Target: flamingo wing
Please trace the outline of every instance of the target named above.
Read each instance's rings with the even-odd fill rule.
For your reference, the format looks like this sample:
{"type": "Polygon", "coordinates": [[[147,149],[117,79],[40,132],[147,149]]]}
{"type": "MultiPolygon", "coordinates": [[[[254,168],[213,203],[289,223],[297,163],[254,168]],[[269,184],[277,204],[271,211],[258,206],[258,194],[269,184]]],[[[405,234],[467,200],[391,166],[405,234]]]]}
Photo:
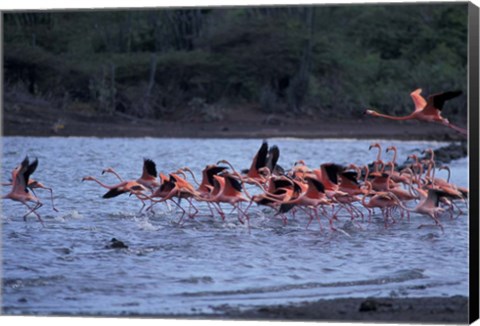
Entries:
{"type": "Polygon", "coordinates": [[[343,169],[343,167],[339,165],[332,163],[326,163],[321,165],[321,167],[325,170],[326,174],[328,177],[329,181],[333,183],[334,184],[338,184],[338,178],[337,174],[341,172],[343,169]]]}
{"type": "Polygon", "coordinates": [[[35,171],[38,165],[38,159],[35,159],[32,163],[28,165],[28,167],[24,173],[24,176],[26,184],[28,185],[29,179],[29,178],[35,171]]]}
{"type": "Polygon", "coordinates": [[[135,185],[130,187],[130,190],[137,191],[144,191],[146,190],[145,187],[139,184],[140,185],[135,185]]]}
{"type": "Polygon", "coordinates": [[[213,176],[227,169],[227,167],[219,166],[211,166],[205,170],[206,176],[207,176],[208,184],[213,185],[214,185],[214,181],[213,176]]]}
{"type": "Polygon", "coordinates": [[[252,176],[261,168],[266,166],[267,162],[268,148],[268,143],[264,140],[260,148],[256,154],[253,160],[250,168],[248,172],[252,176]]]}
{"type": "Polygon", "coordinates": [[[153,177],[156,178],[157,174],[157,172],[156,165],[154,161],[150,159],[144,158],[143,172],[143,176],[147,176],[148,175],[153,177]]]}
{"type": "Polygon", "coordinates": [[[310,177],[306,177],[305,179],[306,179],[309,185],[309,189],[312,187],[321,193],[325,193],[325,188],[324,184],[320,181],[314,178],[310,177]]]}
{"type": "Polygon", "coordinates": [[[429,96],[427,100],[427,105],[423,111],[422,113],[426,115],[430,115],[434,116],[440,114],[446,101],[456,97],[460,95],[463,92],[459,91],[449,91],[451,92],[446,92],[434,94],[429,96]]]}
{"type": "Polygon", "coordinates": [[[20,165],[14,171],[13,188],[12,186],[13,192],[24,193],[28,193],[28,188],[27,190],[29,176],[34,172],[38,164],[38,160],[35,160],[31,165],[27,156],[25,158],[20,165]]]}
{"type": "Polygon", "coordinates": [[[459,90],[456,91],[450,91],[434,94],[429,96],[428,98],[428,102],[429,106],[433,106],[435,109],[442,110],[445,103],[447,101],[456,97],[460,96],[463,92],[459,90]]]}
{"type": "Polygon", "coordinates": [[[115,197],[127,192],[129,191],[124,188],[125,187],[118,187],[110,189],[107,193],[106,193],[101,197],[105,199],[106,199],[115,197]]]}
{"type": "Polygon", "coordinates": [[[275,215],[283,214],[286,213],[292,209],[295,205],[296,204],[281,204],[276,214],[275,215]]]}
{"type": "Polygon", "coordinates": [[[272,173],[273,173],[278,161],[280,153],[279,148],[275,145],[271,147],[268,152],[266,165],[272,173]]]}
{"type": "Polygon", "coordinates": [[[345,172],[342,172],[340,175],[341,178],[345,178],[354,183],[358,185],[357,174],[357,172],[353,171],[349,171],[345,172]]]}
{"type": "Polygon", "coordinates": [[[431,207],[438,207],[441,195],[448,195],[444,192],[436,189],[429,188],[431,189],[428,189],[428,194],[424,204],[431,207]]]}
{"type": "Polygon", "coordinates": [[[293,184],[293,182],[289,180],[285,179],[281,178],[283,179],[275,179],[272,181],[275,188],[276,189],[286,187],[291,187],[293,184]]]}
{"type": "Polygon", "coordinates": [[[227,196],[234,196],[238,193],[242,191],[242,189],[241,185],[239,181],[233,177],[229,175],[225,175],[224,177],[225,181],[225,185],[224,194],[227,196]]]}
{"type": "Polygon", "coordinates": [[[412,92],[410,95],[415,105],[415,112],[418,111],[419,111],[425,108],[427,104],[427,102],[420,94],[422,91],[423,90],[419,88],[412,92]]]}

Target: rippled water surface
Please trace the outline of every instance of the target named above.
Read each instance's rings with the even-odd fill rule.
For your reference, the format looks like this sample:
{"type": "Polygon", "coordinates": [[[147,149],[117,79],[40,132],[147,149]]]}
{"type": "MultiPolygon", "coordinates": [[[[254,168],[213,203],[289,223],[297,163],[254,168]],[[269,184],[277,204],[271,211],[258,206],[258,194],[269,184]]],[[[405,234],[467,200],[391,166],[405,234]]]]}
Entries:
{"type": "MultiPolygon", "coordinates": [[[[262,140],[254,140],[45,138],[3,137],[2,178],[8,180],[12,169],[28,154],[31,158],[38,157],[40,163],[33,178],[53,187],[58,213],[51,210],[48,193],[39,189],[36,193],[45,204],[39,211],[45,221],[45,228],[30,215],[26,224],[22,219],[25,209],[19,202],[2,201],[3,284],[2,288],[3,312],[7,314],[160,314],[209,312],[215,307],[225,304],[245,306],[313,300],[324,298],[378,296],[433,296],[468,295],[468,216],[464,214],[453,220],[446,216],[441,217],[445,233],[436,228],[416,228],[429,219],[413,214],[410,221],[397,219],[397,223],[385,229],[381,216],[376,215],[370,223],[366,220],[355,225],[343,214],[335,225],[345,232],[331,232],[324,218],[323,230],[316,221],[306,230],[308,217],[300,212],[290,218],[286,227],[270,210],[256,207],[250,209],[251,229],[239,223],[234,212],[223,222],[219,216],[211,217],[206,206],[199,205],[201,212],[195,219],[178,224],[180,213],[162,204],[157,206],[154,214],[137,214],[141,206],[137,200],[126,195],[107,200],[100,198],[106,190],[91,182],[81,182],[82,176],[93,175],[112,185],[118,181],[110,175],[101,176],[102,169],[111,166],[127,179],[139,178],[144,157],[153,158],[159,171],[167,173],[187,165],[199,176],[204,166],[227,158],[239,169],[248,167],[262,140]],[[125,242],[129,249],[107,249],[108,242],[114,237],[125,242]]],[[[364,164],[373,160],[377,152],[368,150],[371,141],[270,139],[269,145],[277,144],[281,150],[280,165],[289,167],[300,158],[313,167],[325,162],[364,164]]],[[[381,141],[384,147],[398,145],[400,164],[408,154],[430,147],[437,148],[445,144],[432,142],[381,141]]],[[[468,185],[468,162],[466,158],[451,163],[452,181],[463,186],[468,185]]],[[[447,178],[443,170],[438,177],[447,178]]]]}

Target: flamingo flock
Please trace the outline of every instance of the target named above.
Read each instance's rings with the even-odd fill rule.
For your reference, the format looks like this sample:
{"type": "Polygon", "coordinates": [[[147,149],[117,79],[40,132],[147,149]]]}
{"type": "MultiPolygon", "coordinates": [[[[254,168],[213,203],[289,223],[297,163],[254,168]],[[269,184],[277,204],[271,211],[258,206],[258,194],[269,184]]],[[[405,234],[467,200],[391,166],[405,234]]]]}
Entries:
{"type": "MultiPolygon", "coordinates": [[[[327,162],[311,168],[302,160],[297,161],[290,169],[283,169],[278,163],[280,151],[277,146],[269,147],[265,140],[254,157],[249,168],[239,172],[228,160],[222,160],[206,166],[202,172],[202,179],[199,183],[194,173],[188,166],[166,174],[158,173],[155,162],[144,158],[142,175],[137,179],[125,180],[111,167],[104,169],[101,174],[110,173],[118,179],[118,183],[109,185],[92,176],[85,176],[81,181],[91,181],[108,190],[102,197],[106,199],[114,198],[122,194],[129,194],[143,203],[140,210],[153,211],[153,207],[159,203],[172,204],[182,211],[181,220],[185,217],[194,218],[201,212],[195,204],[202,201],[208,206],[211,217],[217,214],[225,221],[226,215],[221,204],[231,206],[233,211],[237,211],[237,218],[242,223],[251,221],[248,212],[253,204],[271,208],[276,216],[280,216],[285,224],[298,211],[304,212],[309,218],[307,228],[315,218],[322,225],[321,218],[326,219],[331,229],[336,231],[335,224],[341,211],[345,212],[352,221],[363,220],[366,213],[370,222],[376,208],[380,211],[386,227],[396,222],[396,215],[409,220],[411,212],[429,217],[435,226],[443,229],[439,216],[446,213],[452,218],[463,213],[457,202],[467,202],[468,189],[450,183],[450,170],[447,165],[438,167],[438,171],[446,170],[448,174],[447,180],[435,177],[436,167],[433,150],[426,149],[431,158],[421,160],[414,154],[407,156],[412,162],[409,166],[399,169],[397,163],[397,150],[395,146],[386,147],[386,152],[394,152],[390,161],[381,160],[382,149],[379,143],[370,144],[369,150],[378,149],[377,155],[371,165],[358,166],[354,164],[341,165],[327,162]],[[181,200],[188,202],[188,207],[181,206],[181,200]],[[190,176],[193,182],[187,181],[190,176]]],[[[36,195],[33,189],[45,189],[49,191],[52,207],[57,212],[53,200],[53,190],[30,177],[36,170],[38,163],[37,159],[32,162],[26,157],[12,172],[12,181],[1,185],[12,187],[10,192],[2,198],[20,202],[28,208],[25,218],[32,212],[43,225],[43,221],[37,211],[43,205],[36,195]]],[[[399,117],[382,114],[371,109],[364,111],[367,115],[394,120],[418,120],[442,124],[466,136],[467,130],[452,124],[440,114],[446,102],[460,95],[462,91],[450,91],[429,95],[426,101],[421,95],[421,88],[410,93],[415,109],[410,115],[399,117]]]]}
{"type": "MultiPolygon", "coordinates": [[[[288,170],[278,165],[281,150],[276,146],[269,147],[267,141],[263,141],[249,168],[239,171],[226,159],[205,166],[201,173],[201,181],[188,166],[168,173],[158,172],[155,162],[144,158],[142,173],[139,178],[128,180],[122,178],[111,166],[101,171],[101,175],[112,174],[119,180],[114,184],[107,184],[93,176],[85,176],[81,181],[93,181],[106,190],[102,197],[109,200],[125,193],[141,202],[140,212],[153,212],[155,206],[161,203],[168,205],[172,204],[181,211],[180,225],[186,216],[192,219],[207,215],[213,217],[217,216],[224,220],[236,211],[236,217],[240,223],[246,223],[250,227],[250,210],[253,205],[262,206],[272,211],[271,216],[281,218],[284,224],[301,212],[308,217],[306,228],[316,219],[323,230],[323,219],[333,231],[338,230],[335,225],[341,217],[340,212],[359,227],[358,221],[367,218],[369,223],[378,209],[386,228],[403,219],[411,219],[411,213],[424,216],[431,222],[418,227],[433,226],[443,229],[441,217],[445,215],[453,219],[463,214],[459,202],[467,203],[469,189],[450,183],[450,169],[446,166],[436,167],[433,149],[425,149],[426,158],[421,159],[414,154],[408,156],[409,164],[399,169],[397,162],[397,148],[393,146],[387,147],[385,153],[394,153],[389,160],[382,159],[383,150],[379,143],[373,143],[368,149],[377,151],[373,162],[364,165],[348,164],[342,165],[329,162],[310,167],[303,159],[296,162],[288,170]],[[209,210],[205,215],[197,205],[202,201],[209,210]],[[437,177],[441,170],[447,171],[446,179],[437,177]],[[225,213],[225,207],[231,207],[231,213],[225,213]]],[[[30,178],[38,166],[38,159],[32,162],[26,157],[12,172],[12,182],[4,185],[12,185],[11,191],[2,198],[20,202],[28,208],[25,218],[32,212],[43,225],[43,221],[37,211],[43,205],[33,192],[34,187],[50,189],[53,210],[53,194],[51,189],[30,178]]]]}

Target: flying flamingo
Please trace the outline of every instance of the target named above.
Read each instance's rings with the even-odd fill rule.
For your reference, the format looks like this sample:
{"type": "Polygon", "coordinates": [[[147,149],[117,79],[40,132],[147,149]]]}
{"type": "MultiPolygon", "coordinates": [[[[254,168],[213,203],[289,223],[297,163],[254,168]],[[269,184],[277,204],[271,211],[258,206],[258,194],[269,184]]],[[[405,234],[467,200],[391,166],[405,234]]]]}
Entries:
{"type": "MultiPolygon", "coordinates": [[[[138,183],[149,189],[153,192],[155,188],[160,186],[159,182],[156,180],[157,174],[156,166],[155,162],[150,159],[144,158],[144,162],[142,171],[142,175],[135,181],[138,183]]],[[[121,182],[124,181],[116,171],[113,168],[109,167],[102,171],[102,174],[107,173],[111,173],[115,175],[121,182]]]]}
{"type": "Polygon", "coordinates": [[[194,213],[188,213],[190,218],[194,218],[199,211],[192,202],[191,197],[198,200],[202,199],[200,195],[188,181],[180,176],[179,174],[185,175],[182,169],[181,169],[175,173],[170,173],[168,178],[161,172],[160,175],[162,182],[161,186],[154,191],[151,196],[146,195],[142,195],[142,198],[151,200],[152,204],[146,209],[149,210],[157,203],[164,202],[170,200],[183,211],[179,224],[182,221],[186,211],[180,204],[180,199],[185,198],[190,205],[189,212],[192,207],[194,209],[194,213]],[[180,198],[178,203],[173,200],[174,197],[180,198]],[[162,198],[157,201],[156,197],[162,198]]]}
{"type": "MultiPolygon", "coordinates": [[[[213,176],[216,175],[225,170],[229,168],[212,164],[206,166],[202,171],[202,179],[200,183],[197,180],[192,170],[188,167],[184,167],[180,170],[186,171],[190,173],[194,181],[198,187],[196,190],[199,194],[200,197],[205,198],[209,197],[214,188],[214,180],[213,176]]],[[[210,205],[215,203],[206,202],[211,214],[212,218],[214,216],[213,211],[210,205]]]]}
{"type": "Polygon", "coordinates": [[[134,195],[142,202],[142,206],[140,212],[142,211],[145,206],[145,199],[146,198],[142,197],[144,192],[148,191],[148,188],[137,182],[133,180],[123,181],[117,184],[113,185],[107,185],[100,181],[96,178],[92,176],[87,176],[82,178],[82,182],[85,181],[93,181],[97,183],[101,186],[110,190],[101,197],[106,199],[115,197],[125,193],[129,193],[134,195]]]}
{"type": "Polygon", "coordinates": [[[370,109],[365,111],[365,114],[378,117],[394,120],[414,120],[414,119],[423,121],[440,123],[466,136],[468,133],[466,129],[453,125],[445,118],[441,116],[441,111],[445,103],[445,102],[458,96],[463,92],[459,91],[451,91],[439,93],[431,95],[425,100],[420,94],[422,90],[421,89],[417,89],[410,94],[415,104],[415,110],[410,115],[399,117],[382,114],[370,109]]]}
{"type": "Polygon", "coordinates": [[[29,180],[30,175],[34,173],[38,165],[38,159],[36,159],[30,164],[28,157],[25,157],[21,164],[15,168],[12,172],[12,188],[9,193],[2,197],[4,199],[9,199],[20,202],[26,206],[30,210],[22,217],[26,222],[26,218],[30,213],[34,213],[41,224],[44,225],[43,221],[40,216],[36,211],[38,209],[43,206],[39,199],[28,191],[27,187],[29,180]],[[36,205],[33,208],[28,205],[28,202],[32,202],[36,205]]]}
{"type": "MultiPolygon", "coordinates": [[[[267,165],[268,147],[268,143],[265,141],[263,141],[261,146],[254,157],[252,161],[251,165],[249,169],[245,171],[241,171],[246,173],[246,177],[253,179],[260,180],[261,182],[264,181],[258,171],[260,168],[268,166],[267,165]]],[[[247,184],[251,181],[247,180],[247,184]]],[[[227,162],[223,162],[226,163],[227,165],[227,162]]]]}
{"type": "MultiPolygon", "coordinates": [[[[243,180],[237,180],[235,176],[226,172],[221,175],[213,175],[215,187],[215,189],[209,198],[202,199],[209,202],[217,202],[219,207],[221,203],[227,203],[231,205],[238,210],[238,220],[242,223],[244,222],[240,216],[241,213],[246,219],[249,226],[249,218],[245,211],[240,208],[239,203],[242,202],[247,202],[248,200],[243,196],[242,189],[243,180]]],[[[225,216],[220,210],[219,212],[223,220],[225,216]]],[[[246,190],[244,187],[244,191],[246,190]]]]}
{"type": "MultiPolygon", "coordinates": [[[[422,199],[420,203],[416,207],[412,208],[405,206],[401,200],[394,194],[390,192],[390,195],[394,197],[399,205],[404,209],[408,211],[413,212],[431,217],[434,221],[436,226],[440,227],[443,232],[443,227],[438,218],[438,214],[445,210],[437,205],[439,205],[440,196],[444,195],[443,191],[435,189],[429,189],[427,197],[422,199]]],[[[422,224],[418,227],[420,228],[427,225],[422,224]]]]}
{"type": "MultiPolygon", "coordinates": [[[[44,189],[49,191],[53,210],[57,212],[58,212],[58,209],[55,207],[53,199],[53,189],[49,187],[47,187],[38,181],[34,180],[35,179],[30,178],[28,182],[27,188],[29,188],[32,192],[35,196],[36,195],[34,189],[44,189]]],[[[2,183],[2,186],[9,186],[13,184],[14,183],[11,182],[7,183],[2,183]]]]}
{"type": "MultiPolygon", "coordinates": [[[[303,207],[311,211],[305,210],[310,219],[306,227],[308,228],[315,216],[318,221],[321,228],[322,226],[318,213],[317,208],[321,207],[323,211],[324,215],[326,215],[326,212],[323,207],[325,205],[332,205],[332,200],[328,198],[325,193],[325,188],[323,184],[315,178],[307,176],[305,180],[307,183],[307,190],[288,200],[283,200],[279,212],[284,213],[288,211],[293,205],[303,207]]],[[[329,218],[330,226],[332,230],[335,230],[332,219],[329,218]]]]}

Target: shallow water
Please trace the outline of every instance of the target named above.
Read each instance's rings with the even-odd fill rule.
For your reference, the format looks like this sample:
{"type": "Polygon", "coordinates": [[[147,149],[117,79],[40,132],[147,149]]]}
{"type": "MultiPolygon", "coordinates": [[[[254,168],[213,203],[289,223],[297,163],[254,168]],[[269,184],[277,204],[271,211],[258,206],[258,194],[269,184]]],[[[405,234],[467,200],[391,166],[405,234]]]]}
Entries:
{"type": "MultiPolygon", "coordinates": [[[[3,137],[2,182],[8,180],[12,169],[28,154],[30,158],[38,157],[40,164],[32,177],[54,188],[55,202],[61,212],[51,210],[48,193],[39,189],[36,193],[45,204],[39,211],[45,221],[45,229],[30,215],[26,224],[21,217],[26,211],[19,202],[2,201],[2,223],[3,267],[2,305],[4,314],[98,314],[102,315],[190,313],[209,312],[216,307],[226,304],[244,306],[314,300],[325,298],[377,296],[402,297],[468,295],[468,216],[464,214],[453,220],[446,216],[441,217],[445,233],[436,228],[416,228],[421,224],[430,222],[424,217],[413,214],[410,221],[398,218],[394,225],[385,228],[381,216],[376,215],[370,224],[367,220],[353,224],[343,214],[335,225],[344,232],[331,232],[324,218],[322,230],[316,220],[306,229],[308,217],[300,212],[290,218],[286,227],[270,210],[256,207],[250,210],[251,228],[239,223],[234,212],[223,222],[219,216],[210,217],[206,206],[199,205],[201,215],[179,226],[180,212],[158,204],[154,214],[137,214],[141,206],[138,201],[125,195],[109,200],[101,199],[106,190],[91,182],[80,182],[83,175],[97,176],[111,185],[118,181],[110,175],[101,177],[101,170],[111,165],[125,178],[134,179],[140,175],[144,156],[156,161],[158,170],[167,173],[187,165],[199,176],[205,166],[226,158],[239,169],[248,167],[262,140],[255,140],[47,138],[3,137]],[[112,237],[125,241],[129,249],[106,249],[112,237]]],[[[371,140],[321,140],[269,139],[269,145],[279,145],[281,153],[279,164],[287,168],[301,158],[312,168],[326,162],[366,164],[375,158],[376,150],[368,151],[371,140]]],[[[399,163],[415,151],[443,146],[438,142],[417,142],[381,141],[382,146],[396,145],[399,150],[399,163]]],[[[463,186],[468,185],[468,159],[451,162],[452,181],[463,186]]],[[[438,177],[447,178],[443,170],[438,177]]]]}

